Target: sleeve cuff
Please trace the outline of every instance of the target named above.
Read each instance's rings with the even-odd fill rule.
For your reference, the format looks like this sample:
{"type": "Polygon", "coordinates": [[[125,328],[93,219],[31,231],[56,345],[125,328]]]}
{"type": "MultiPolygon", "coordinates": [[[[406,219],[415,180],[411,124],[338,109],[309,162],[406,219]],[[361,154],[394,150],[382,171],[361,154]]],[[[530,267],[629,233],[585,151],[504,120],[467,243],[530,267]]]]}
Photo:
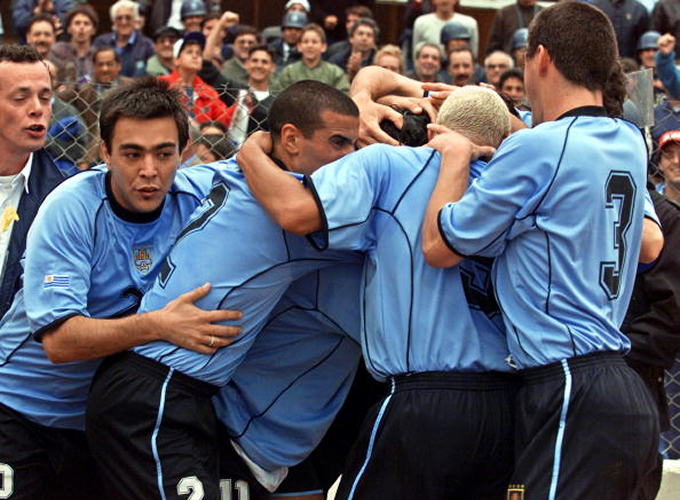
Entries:
{"type": "Polygon", "coordinates": [[[76,316],[80,316],[81,314],[76,312],[72,312],[62,317],[56,319],[49,324],[42,327],[33,333],[33,337],[37,342],[41,342],[44,334],[49,330],[57,327],[69,319],[76,316]]]}
{"type": "Polygon", "coordinates": [[[448,239],[447,235],[446,235],[442,225],[441,220],[443,208],[439,212],[437,218],[438,229],[440,236],[450,251],[459,256],[463,258],[468,258],[469,256],[459,251],[452,245],[448,239]]]}

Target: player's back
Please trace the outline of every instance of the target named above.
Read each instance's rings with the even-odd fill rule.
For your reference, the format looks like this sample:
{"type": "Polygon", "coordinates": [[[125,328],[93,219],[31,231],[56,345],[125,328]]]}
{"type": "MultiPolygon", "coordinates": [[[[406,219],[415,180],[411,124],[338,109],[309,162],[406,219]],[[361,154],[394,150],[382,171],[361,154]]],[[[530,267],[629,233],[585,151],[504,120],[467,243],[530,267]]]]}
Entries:
{"type": "MultiPolygon", "coordinates": [[[[452,269],[436,269],[426,264],[421,249],[421,223],[427,203],[438,174],[439,154],[428,148],[396,148],[382,145],[365,148],[317,171],[312,179],[328,224],[328,231],[321,236],[328,237],[328,248],[361,250],[366,252],[362,300],[363,327],[362,346],[369,371],[379,379],[398,374],[429,371],[508,371],[506,340],[490,286],[490,262],[471,261],[452,269]]],[[[481,166],[475,163],[473,171],[481,166]]]]}
{"type": "Polygon", "coordinates": [[[623,351],[629,344],[618,328],[625,314],[636,272],[642,228],[646,175],[646,149],[639,132],[629,122],[594,116],[569,116],[509,138],[500,149],[484,175],[503,177],[503,170],[495,168],[496,162],[504,162],[504,168],[514,168],[534,178],[506,191],[507,199],[525,199],[504,236],[505,248],[496,263],[496,289],[508,325],[511,351],[521,367],[543,364],[569,357],[604,350],[623,351]],[[506,161],[511,155],[527,157],[526,169],[519,160],[506,161]]]}

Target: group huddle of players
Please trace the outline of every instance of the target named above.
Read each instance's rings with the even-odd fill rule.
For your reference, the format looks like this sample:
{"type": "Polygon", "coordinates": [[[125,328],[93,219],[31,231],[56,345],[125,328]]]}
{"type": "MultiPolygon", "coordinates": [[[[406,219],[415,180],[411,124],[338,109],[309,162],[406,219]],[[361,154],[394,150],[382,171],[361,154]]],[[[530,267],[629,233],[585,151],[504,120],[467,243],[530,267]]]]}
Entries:
{"type": "Polygon", "coordinates": [[[112,91],[102,103],[100,122],[104,165],[76,175],[59,186],[43,203],[28,236],[22,288],[0,326],[0,499],[85,498],[136,499],[321,498],[337,474],[343,474],[336,499],[652,499],[658,485],[658,416],[645,386],[622,359],[630,343],[618,329],[628,305],[645,232],[659,230],[645,196],[647,153],[640,132],[630,123],[608,116],[603,93],[620,105],[623,97],[610,89],[620,73],[614,31],[605,14],[586,3],[562,2],[540,12],[531,24],[525,76],[534,127],[510,135],[512,118],[503,100],[489,88],[465,87],[451,92],[439,109],[428,148],[376,144],[354,151],[361,125],[363,139],[377,133],[377,119],[394,114],[376,102],[386,95],[422,97],[421,84],[372,67],[358,73],[349,96],[320,82],[302,81],[281,92],[269,111],[269,134],[254,134],[231,160],[176,171],[188,136],[188,118],[176,91],[159,81],[145,79],[112,91]],[[322,439],[340,411],[358,414],[363,424],[329,432],[336,440],[326,456],[322,439]],[[352,383],[360,363],[380,386],[352,383]],[[369,403],[352,406],[358,393],[369,403]]]}

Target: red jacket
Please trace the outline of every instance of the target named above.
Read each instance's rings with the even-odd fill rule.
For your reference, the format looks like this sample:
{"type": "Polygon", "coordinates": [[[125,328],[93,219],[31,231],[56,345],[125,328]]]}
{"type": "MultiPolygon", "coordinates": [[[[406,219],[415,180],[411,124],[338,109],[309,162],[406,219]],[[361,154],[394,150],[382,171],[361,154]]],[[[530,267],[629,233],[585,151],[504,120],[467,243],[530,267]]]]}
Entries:
{"type": "MultiPolygon", "coordinates": [[[[220,121],[228,128],[231,122],[234,110],[233,108],[228,108],[220,98],[216,90],[204,82],[199,76],[195,76],[192,84],[193,92],[192,104],[189,109],[190,114],[200,123],[207,121],[220,121]]],[[[157,77],[174,85],[180,86],[184,90],[184,86],[181,82],[180,77],[177,71],[173,70],[171,74],[157,77]]],[[[184,91],[185,99],[188,99],[186,91],[184,91]]]]}

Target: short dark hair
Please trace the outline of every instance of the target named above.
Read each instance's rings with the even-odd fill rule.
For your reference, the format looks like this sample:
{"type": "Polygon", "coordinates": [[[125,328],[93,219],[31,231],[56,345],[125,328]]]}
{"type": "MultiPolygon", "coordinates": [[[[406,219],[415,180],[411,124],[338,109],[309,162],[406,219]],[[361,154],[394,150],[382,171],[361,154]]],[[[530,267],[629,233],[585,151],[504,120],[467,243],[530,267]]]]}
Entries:
{"type": "Polygon", "coordinates": [[[38,53],[34,47],[25,45],[8,44],[6,45],[0,45],[0,62],[25,63],[31,63],[43,61],[43,57],[38,53]]]}
{"type": "Polygon", "coordinates": [[[345,8],[345,16],[348,17],[351,15],[355,15],[361,18],[369,18],[373,19],[374,17],[372,10],[368,7],[363,5],[356,5],[345,8]]]}
{"type": "Polygon", "coordinates": [[[88,4],[79,4],[67,13],[65,19],[65,26],[68,27],[71,23],[74,17],[79,14],[82,14],[87,16],[93,24],[95,31],[98,29],[99,21],[98,15],[92,6],[88,4]]]}
{"type": "Polygon", "coordinates": [[[202,18],[200,25],[202,31],[205,26],[206,23],[210,21],[216,19],[220,19],[222,14],[215,12],[211,12],[202,18]]]}
{"type": "Polygon", "coordinates": [[[53,18],[50,14],[42,12],[36,15],[31,18],[27,26],[26,33],[30,32],[33,25],[39,22],[46,22],[50,24],[52,28],[54,33],[56,34],[56,26],[53,18]]]}
{"type": "Polygon", "coordinates": [[[557,3],[539,12],[530,23],[526,58],[530,59],[535,55],[539,45],[544,46],[559,71],[568,81],[592,91],[598,90],[604,91],[618,58],[617,40],[610,20],[601,10],[586,3],[569,0],[557,3]]]}
{"type": "Polygon", "coordinates": [[[374,33],[374,37],[377,43],[379,39],[380,34],[380,30],[378,25],[374,20],[370,18],[366,18],[362,17],[355,22],[350,29],[349,35],[352,36],[358,27],[362,26],[366,26],[372,28],[374,33]]]}
{"type": "Polygon", "coordinates": [[[603,105],[609,117],[615,118],[619,118],[623,117],[623,104],[627,96],[626,79],[621,62],[618,59],[613,62],[613,67],[609,78],[607,81],[603,90],[603,105]]]}
{"type": "Polygon", "coordinates": [[[239,25],[239,27],[235,30],[233,38],[234,42],[238,38],[244,35],[254,35],[259,42],[259,34],[258,30],[254,27],[249,25],[239,25]]]}
{"type": "Polygon", "coordinates": [[[449,64],[451,55],[455,53],[466,52],[470,54],[473,64],[477,63],[476,62],[476,59],[472,50],[470,46],[469,45],[465,45],[465,46],[456,47],[449,51],[447,55],[447,64],[449,64]]]}
{"type": "Polygon", "coordinates": [[[417,147],[425,145],[428,141],[427,125],[431,122],[429,116],[424,110],[421,114],[416,114],[406,109],[397,109],[396,111],[402,114],[403,118],[403,125],[399,130],[394,123],[388,119],[383,119],[380,123],[380,127],[383,131],[403,145],[413,147],[417,147]]]}
{"type": "Polygon", "coordinates": [[[171,86],[168,82],[150,76],[140,78],[129,84],[118,87],[107,93],[102,101],[99,121],[101,138],[110,152],[114,129],[118,119],[123,118],[152,119],[169,117],[174,119],[177,127],[180,152],[184,149],[189,139],[188,115],[182,100],[182,95],[179,89],[171,86]]]}
{"type": "Polygon", "coordinates": [[[275,56],[272,50],[265,44],[259,44],[252,47],[248,50],[248,57],[251,57],[254,52],[261,51],[268,53],[272,60],[273,61],[275,60],[275,56]]]}
{"type": "Polygon", "coordinates": [[[510,68],[503,73],[499,79],[499,91],[507,79],[516,78],[523,82],[523,73],[521,69],[517,68],[510,68]]]}
{"type": "Polygon", "coordinates": [[[276,97],[271,106],[268,116],[268,124],[274,142],[278,141],[283,125],[289,123],[295,125],[308,139],[322,124],[321,114],[326,111],[334,112],[341,115],[359,117],[359,111],[353,100],[344,93],[333,87],[317,81],[309,80],[302,80],[289,86],[276,97]]]}
{"type": "Polygon", "coordinates": [[[120,56],[116,50],[112,47],[108,46],[105,46],[98,48],[93,52],[92,57],[92,63],[96,63],[97,56],[101,53],[111,51],[114,53],[114,58],[116,62],[120,63],[121,61],[120,56]]]}

